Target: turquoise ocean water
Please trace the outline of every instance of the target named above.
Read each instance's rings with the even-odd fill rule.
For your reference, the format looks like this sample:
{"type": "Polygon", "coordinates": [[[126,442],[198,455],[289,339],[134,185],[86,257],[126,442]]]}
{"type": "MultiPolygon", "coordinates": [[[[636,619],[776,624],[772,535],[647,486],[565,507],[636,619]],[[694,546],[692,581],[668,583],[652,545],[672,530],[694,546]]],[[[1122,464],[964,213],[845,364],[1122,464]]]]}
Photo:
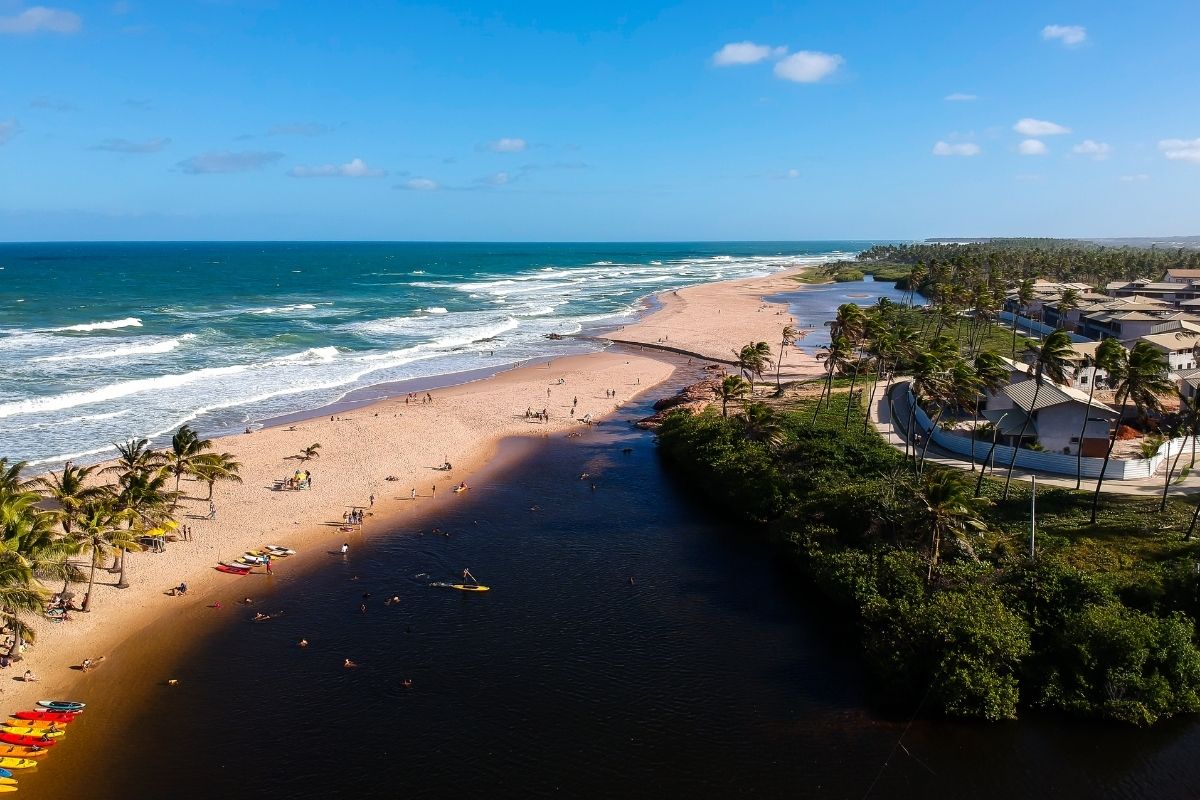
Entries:
{"type": "Polygon", "coordinates": [[[849,257],[870,242],[817,241],[781,243],[564,244],[306,243],[114,243],[0,244],[0,455],[48,466],[67,458],[93,462],[111,454],[111,443],[133,437],[160,437],[186,422],[209,434],[234,432],[263,419],[323,406],[367,385],[502,366],[539,356],[600,348],[588,340],[549,341],[546,334],[584,334],[631,320],[650,294],[688,284],[767,273],[795,265],[849,257]]]}

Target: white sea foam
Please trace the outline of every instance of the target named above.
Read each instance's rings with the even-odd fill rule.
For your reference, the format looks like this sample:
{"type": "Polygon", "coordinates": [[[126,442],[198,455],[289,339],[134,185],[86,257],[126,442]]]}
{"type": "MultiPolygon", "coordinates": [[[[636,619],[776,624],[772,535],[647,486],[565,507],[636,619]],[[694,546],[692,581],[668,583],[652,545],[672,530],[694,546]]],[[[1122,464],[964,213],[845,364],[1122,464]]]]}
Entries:
{"type": "Polygon", "coordinates": [[[449,313],[447,309],[443,307],[430,307],[423,310],[429,314],[444,314],[449,313]]]}
{"type": "Polygon", "coordinates": [[[286,313],[307,310],[314,310],[317,305],[310,303],[301,303],[299,304],[292,304],[279,307],[269,307],[250,310],[249,313],[256,314],[267,314],[286,313]]]}
{"type": "Polygon", "coordinates": [[[183,342],[195,339],[197,335],[189,333],[177,338],[172,338],[146,343],[84,350],[34,358],[32,362],[53,362],[99,360],[122,358],[133,356],[168,353],[178,348],[183,342]]]}
{"type": "Polygon", "coordinates": [[[70,326],[46,329],[48,332],[89,332],[99,330],[111,330],[129,327],[141,327],[142,323],[140,319],[133,317],[128,317],[119,320],[103,321],[92,323],[79,324],[70,326]]]}

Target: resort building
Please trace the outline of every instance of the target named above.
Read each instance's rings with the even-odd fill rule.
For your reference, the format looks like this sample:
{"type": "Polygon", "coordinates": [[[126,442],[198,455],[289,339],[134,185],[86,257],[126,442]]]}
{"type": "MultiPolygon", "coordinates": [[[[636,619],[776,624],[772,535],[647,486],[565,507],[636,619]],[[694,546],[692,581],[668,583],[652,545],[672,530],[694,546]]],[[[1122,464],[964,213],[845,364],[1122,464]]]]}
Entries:
{"type": "Polygon", "coordinates": [[[1025,430],[1023,442],[1036,441],[1045,451],[1073,455],[1081,450],[1085,457],[1096,456],[1103,457],[1107,449],[1111,428],[1118,416],[1117,410],[1093,398],[1089,403],[1089,393],[1045,380],[1039,391],[1036,380],[1028,379],[1008,385],[995,395],[990,395],[983,416],[999,429],[1001,441],[1008,446],[1016,446],[1024,426],[1025,430]]]}
{"type": "Polygon", "coordinates": [[[1164,354],[1170,371],[1176,373],[1182,370],[1191,370],[1196,368],[1197,364],[1195,349],[1196,345],[1200,343],[1200,333],[1186,329],[1181,329],[1173,332],[1153,333],[1139,338],[1164,354]]]}
{"type": "Polygon", "coordinates": [[[1146,297],[1160,300],[1178,309],[1183,302],[1200,298],[1200,278],[1193,282],[1170,281],[1154,282],[1144,279],[1126,282],[1122,281],[1107,283],[1106,290],[1111,297],[1146,297]]]}

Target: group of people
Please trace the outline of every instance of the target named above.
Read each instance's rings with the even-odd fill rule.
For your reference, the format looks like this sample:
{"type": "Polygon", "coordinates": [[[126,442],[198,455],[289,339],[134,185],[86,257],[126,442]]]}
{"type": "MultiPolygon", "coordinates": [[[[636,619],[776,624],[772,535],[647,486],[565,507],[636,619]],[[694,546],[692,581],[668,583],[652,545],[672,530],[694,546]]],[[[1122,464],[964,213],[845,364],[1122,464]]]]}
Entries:
{"type": "Polygon", "coordinates": [[[534,411],[528,406],[525,415],[525,420],[535,419],[542,422],[548,422],[548,410],[544,407],[540,412],[534,411]]]}
{"type": "Polygon", "coordinates": [[[405,400],[406,406],[407,404],[420,402],[421,404],[432,403],[433,399],[431,394],[427,393],[423,395],[419,393],[407,393],[405,400]]]}
{"type": "Polygon", "coordinates": [[[343,513],[343,518],[346,525],[353,526],[363,524],[364,518],[364,509],[355,508],[343,513]]]}
{"type": "Polygon", "coordinates": [[[306,469],[304,470],[298,470],[289,478],[285,482],[286,488],[291,489],[311,488],[312,477],[310,471],[306,469]]]}

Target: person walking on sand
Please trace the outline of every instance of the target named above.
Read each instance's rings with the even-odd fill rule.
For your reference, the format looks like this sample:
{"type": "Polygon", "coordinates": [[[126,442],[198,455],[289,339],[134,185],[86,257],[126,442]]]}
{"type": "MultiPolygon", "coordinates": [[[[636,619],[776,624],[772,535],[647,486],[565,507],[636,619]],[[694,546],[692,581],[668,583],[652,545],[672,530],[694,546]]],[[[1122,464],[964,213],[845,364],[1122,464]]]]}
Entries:
{"type": "Polygon", "coordinates": [[[209,503],[209,507],[208,520],[215,520],[216,514],[216,507],[214,502],[210,500],[209,503]]]}

